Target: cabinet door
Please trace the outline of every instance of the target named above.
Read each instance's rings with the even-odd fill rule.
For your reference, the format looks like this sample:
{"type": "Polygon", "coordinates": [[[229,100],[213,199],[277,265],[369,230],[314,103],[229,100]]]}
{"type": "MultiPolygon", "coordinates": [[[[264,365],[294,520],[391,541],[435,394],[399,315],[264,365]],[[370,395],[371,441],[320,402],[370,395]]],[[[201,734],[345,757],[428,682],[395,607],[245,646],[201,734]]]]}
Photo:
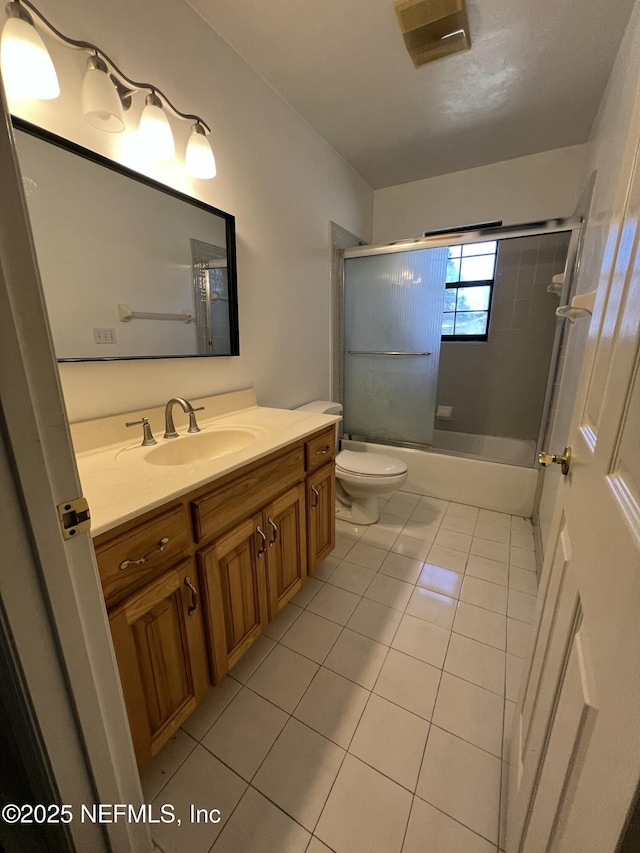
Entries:
{"type": "Polygon", "coordinates": [[[316,568],[335,547],[335,479],[334,466],[333,462],[314,472],[307,480],[307,520],[308,542],[308,570],[311,575],[316,568]]]}
{"type": "Polygon", "coordinates": [[[306,545],[305,493],[304,485],[300,484],[286,492],[267,507],[264,512],[269,540],[267,555],[269,606],[270,618],[274,618],[278,612],[301,587],[307,575],[306,545]]]}
{"type": "Polygon", "coordinates": [[[193,710],[208,687],[206,652],[196,576],[191,561],[186,561],[129,598],[110,615],[110,624],[137,761],[140,768],[144,767],[193,710]]]}
{"type": "Polygon", "coordinates": [[[204,610],[210,661],[213,665],[212,679],[216,682],[232,667],[257,637],[267,623],[267,605],[265,556],[267,539],[263,529],[262,514],[257,514],[242,522],[198,553],[200,577],[205,599],[204,610]]]}

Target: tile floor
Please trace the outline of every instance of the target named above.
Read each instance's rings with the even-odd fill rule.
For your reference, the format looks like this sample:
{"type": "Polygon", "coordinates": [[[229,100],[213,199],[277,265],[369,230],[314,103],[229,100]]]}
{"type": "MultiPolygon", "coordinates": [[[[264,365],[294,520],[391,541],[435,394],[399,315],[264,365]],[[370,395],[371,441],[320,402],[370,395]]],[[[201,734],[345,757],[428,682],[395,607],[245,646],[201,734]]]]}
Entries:
{"type": "Polygon", "coordinates": [[[360,528],[338,521],[336,549],[231,672],[209,695],[142,775],[146,801],[174,804],[177,814],[187,814],[188,805],[221,812],[220,823],[160,824],[153,828],[154,841],[164,853],[327,853],[495,853],[504,847],[504,805],[509,756],[509,733],[537,590],[534,542],[529,520],[403,492],[385,501],[379,524],[360,528]]]}

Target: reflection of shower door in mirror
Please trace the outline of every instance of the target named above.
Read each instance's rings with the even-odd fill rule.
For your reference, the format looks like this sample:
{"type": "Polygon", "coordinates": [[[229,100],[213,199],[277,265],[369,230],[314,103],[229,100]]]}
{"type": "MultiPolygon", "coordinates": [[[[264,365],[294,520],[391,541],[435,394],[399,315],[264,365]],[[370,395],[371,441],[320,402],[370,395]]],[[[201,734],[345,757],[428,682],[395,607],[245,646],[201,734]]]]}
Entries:
{"type": "Polygon", "coordinates": [[[344,433],[370,439],[427,445],[432,442],[434,422],[447,252],[445,247],[345,259],[344,306],[345,347],[344,372],[344,433]]]}
{"type": "Polygon", "coordinates": [[[231,345],[231,336],[229,310],[229,297],[226,250],[222,247],[211,245],[195,239],[191,239],[193,281],[197,347],[197,354],[202,355],[229,354],[231,345]]]}

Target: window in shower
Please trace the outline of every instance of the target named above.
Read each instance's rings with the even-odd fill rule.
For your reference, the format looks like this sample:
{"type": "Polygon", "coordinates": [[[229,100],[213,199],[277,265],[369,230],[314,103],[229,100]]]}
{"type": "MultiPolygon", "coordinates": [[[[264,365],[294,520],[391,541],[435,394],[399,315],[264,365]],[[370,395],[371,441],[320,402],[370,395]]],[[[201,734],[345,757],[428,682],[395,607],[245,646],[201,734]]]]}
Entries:
{"type": "Polygon", "coordinates": [[[487,341],[488,335],[489,317],[497,251],[497,241],[453,246],[448,248],[446,283],[442,323],[442,341],[487,341]]]}

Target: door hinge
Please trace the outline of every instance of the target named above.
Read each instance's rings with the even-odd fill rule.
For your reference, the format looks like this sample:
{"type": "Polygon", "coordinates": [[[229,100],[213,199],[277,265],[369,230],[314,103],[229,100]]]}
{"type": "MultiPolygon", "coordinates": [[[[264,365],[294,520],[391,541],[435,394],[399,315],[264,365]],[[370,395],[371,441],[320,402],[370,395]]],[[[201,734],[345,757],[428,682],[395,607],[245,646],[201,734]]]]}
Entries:
{"type": "Polygon", "coordinates": [[[58,505],[57,507],[64,539],[70,539],[75,537],[79,533],[88,531],[91,525],[89,504],[86,499],[82,496],[73,500],[58,505]]]}

